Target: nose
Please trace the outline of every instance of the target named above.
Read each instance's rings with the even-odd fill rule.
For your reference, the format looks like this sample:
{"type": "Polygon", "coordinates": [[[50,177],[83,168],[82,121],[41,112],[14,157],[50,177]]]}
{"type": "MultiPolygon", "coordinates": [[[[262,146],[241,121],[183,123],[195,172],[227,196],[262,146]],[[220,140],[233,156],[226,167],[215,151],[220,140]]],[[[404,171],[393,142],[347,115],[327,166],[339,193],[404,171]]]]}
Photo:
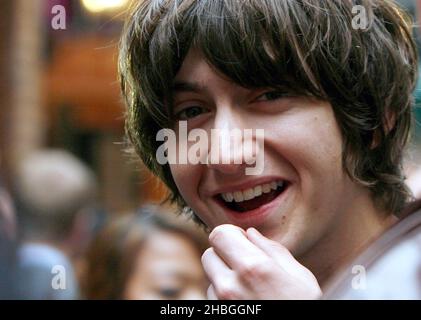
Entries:
{"type": "Polygon", "coordinates": [[[211,130],[211,138],[208,157],[208,168],[226,174],[236,174],[243,170],[252,159],[248,159],[253,157],[252,129],[246,126],[240,112],[236,112],[231,108],[220,108],[221,111],[216,113],[214,122],[214,126],[211,130]]]}

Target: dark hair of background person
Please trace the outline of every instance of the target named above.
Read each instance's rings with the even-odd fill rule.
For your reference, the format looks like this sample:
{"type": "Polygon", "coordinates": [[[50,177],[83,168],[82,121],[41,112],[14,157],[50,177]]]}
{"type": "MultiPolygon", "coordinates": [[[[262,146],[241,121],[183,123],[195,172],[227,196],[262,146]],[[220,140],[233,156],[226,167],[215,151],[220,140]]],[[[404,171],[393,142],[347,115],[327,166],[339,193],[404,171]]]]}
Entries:
{"type": "Polygon", "coordinates": [[[162,128],[173,128],[174,122],[171,106],[173,80],[191,47],[199,49],[211,65],[234,82],[246,88],[258,88],[269,87],[295,94],[317,98],[331,103],[343,137],[343,151],[342,160],[344,169],[353,180],[370,189],[377,206],[390,213],[399,213],[411,197],[402,172],[403,152],[408,140],[412,122],[411,109],[413,102],[412,96],[418,73],[418,57],[412,34],[412,22],[409,16],[392,1],[376,0],[316,0],[312,1],[238,0],[194,1],[173,0],[169,1],[138,1],[128,19],[121,39],[119,62],[120,82],[127,106],[126,130],[130,145],[150,170],[162,179],[171,191],[168,199],[182,207],[186,205],[175,184],[168,165],[161,166],[156,160],[156,151],[160,144],[156,139],[156,132],[162,128]],[[365,6],[369,25],[363,30],[352,28],[353,5],[365,6]]]}

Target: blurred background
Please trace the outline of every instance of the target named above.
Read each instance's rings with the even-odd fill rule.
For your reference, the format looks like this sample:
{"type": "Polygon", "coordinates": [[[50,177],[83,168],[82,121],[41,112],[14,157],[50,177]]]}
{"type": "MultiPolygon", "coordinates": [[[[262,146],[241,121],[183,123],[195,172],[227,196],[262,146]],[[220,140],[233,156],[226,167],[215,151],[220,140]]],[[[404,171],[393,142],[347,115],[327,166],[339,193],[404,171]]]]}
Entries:
{"type": "Polygon", "coordinates": [[[141,163],[130,158],[124,151],[124,108],[117,79],[118,43],[129,1],[123,0],[0,0],[0,124],[0,236],[0,298],[47,299],[76,299],[80,298],[127,299],[157,298],[184,299],[203,298],[207,286],[200,264],[200,255],[206,245],[205,233],[186,219],[176,217],[174,207],[158,206],[167,195],[165,187],[146,170],[141,163]],[[161,234],[159,242],[153,234],[161,234]],[[140,250],[145,257],[138,258],[140,250]],[[61,270],[66,277],[60,279],[61,270]],[[19,279],[17,285],[11,279],[19,279]]]}
{"type": "MultiPolygon", "coordinates": [[[[130,265],[118,265],[127,254],[136,257],[136,251],[146,240],[133,241],[120,235],[130,233],[128,227],[138,224],[126,217],[159,215],[166,223],[145,223],[153,226],[148,229],[169,232],[168,243],[177,244],[175,235],[186,235],[179,243],[197,264],[205,243],[203,232],[183,219],[175,218],[174,208],[157,206],[166,196],[166,189],[138,162],[132,160],[124,153],[124,109],[117,79],[118,40],[130,0],[0,0],[0,187],[0,207],[4,214],[0,226],[4,231],[4,240],[0,239],[0,274],[37,275],[24,280],[25,284],[14,294],[20,298],[193,298],[204,297],[205,279],[199,270],[192,278],[172,278],[160,285],[150,285],[161,295],[141,294],[131,287],[125,291],[127,279],[115,279],[116,288],[103,288],[103,282],[113,274],[112,270],[132,270],[138,265],[137,258],[130,259],[130,265]],[[41,279],[40,273],[52,278],[51,266],[66,266],[67,295],[57,295],[61,284],[57,283],[58,291],[44,289],[33,278],[41,279]],[[87,269],[99,275],[97,279],[86,280],[87,269]],[[51,261],[46,266],[35,260],[34,256],[44,257],[44,261],[51,261]],[[45,164],[45,157],[56,160],[56,165],[45,164]],[[98,291],[110,293],[105,296],[98,295],[98,291]],[[21,195],[12,200],[16,190],[21,195]],[[1,264],[1,259],[14,262],[1,264]],[[38,208],[29,213],[28,207],[38,208]],[[170,224],[171,228],[156,227],[170,224]],[[38,199],[33,198],[38,190],[38,199]],[[74,172],[70,177],[65,173],[74,172]]],[[[412,176],[421,162],[420,148],[421,136],[421,110],[417,107],[414,111],[417,121],[406,163],[407,172],[412,176]]],[[[416,18],[421,12],[421,0],[400,0],[401,4],[416,18]]],[[[6,298],[11,297],[7,281],[11,276],[0,282],[0,295],[6,291],[6,298]]],[[[418,104],[421,104],[421,86],[414,94],[418,104]]],[[[143,236],[137,239],[148,239],[150,231],[138,230],[143,236]]],[[[133,271],[133,279],[152,278],[148,275],[138,275],[133,271]]],[[[166,278],[157,274],[157,279],[166,278]]]]}
{"type": "Polygon", "coordinates": [[[129,1],[125,0],[47,0],[21,1],[1,0],[1,81],[0,142],[2,158],[1,169],[5,183],[9,183],[13,174],[16,170],[15,166],[28,152],[43,147],[63,148],[70,151],[93,169],[98,177],[100,186],[100,199],[105,208],[111,211],[124,211],[134,209],[140,202],[159,201],[163,193],[159,185],[145,172],[127,159],[122,151],[123,131],[123,105],[120,97],[116,66],[118,40],[123,23],[124,13],[129,1]],[[63,20],[61,7],[65,9],[63,20]]]}

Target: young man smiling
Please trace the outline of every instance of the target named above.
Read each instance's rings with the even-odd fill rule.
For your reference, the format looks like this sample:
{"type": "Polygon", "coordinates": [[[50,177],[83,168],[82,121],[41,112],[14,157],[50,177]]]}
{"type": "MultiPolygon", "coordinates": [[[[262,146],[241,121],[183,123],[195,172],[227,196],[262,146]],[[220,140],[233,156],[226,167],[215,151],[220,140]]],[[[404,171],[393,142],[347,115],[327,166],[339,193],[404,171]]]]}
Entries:
{"type": "Polygon", "coordinates": [[[390,1],[296,0],[221,0],[203,1],[181,0],[139,1],[128,20],[121,44],[120,69],[122,89],[128,105],[127,132],[131,142],[146,165],[166,183],[172,193],[170,198],[182,208],[188,205],[197,221],[212,230],[209,237],[211,246],[202,257],[204,268],[211,282],[208,298],[231,299],[310,299],[322,297],[322,289],[341,267],[348,263],[370,243],[395,223],[410,197],[401,172],[401,160],[411,124],[411,94],[416,80],[417,60],[409,22],[403,12],[390,1]],[[155,134],[164,127],[176,130],[180,121],[187,121],[188,130],[199,128],[209,132],[213,129],[264,129],[264,168],[260,176],[246,175],[249,159],[236,159],[232,152],[218,149],[221,162],[159,165],[155,157],[159,144],[155,134]],[[354,5],[363,5],[368,21],[366,30],[352,29],[354,5]]]}

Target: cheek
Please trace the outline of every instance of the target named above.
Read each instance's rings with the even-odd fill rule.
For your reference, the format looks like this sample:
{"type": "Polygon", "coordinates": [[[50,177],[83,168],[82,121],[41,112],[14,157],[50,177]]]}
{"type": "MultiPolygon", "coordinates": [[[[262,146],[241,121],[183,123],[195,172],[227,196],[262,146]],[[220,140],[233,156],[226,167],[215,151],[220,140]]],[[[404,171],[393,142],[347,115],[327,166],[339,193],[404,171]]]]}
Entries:
{"type": "Polygon", "coordinates": [[[300,128],[296,131],[291,130],[291,134],[295,134],[298,140],[296,146],[291,146],[291,148],[296,148],[295,150],[297,154],[301,159],[302,165],[310,172],[314,174],[325,174],[330,171],[330,175],[335,175],[342,171],[342,140],[338,129],[335,123],[314,117],[316,118],[304,125],[305,127],[300,128]]]}
{"type": "Polygon", "coordinates": [[[342,167],[342,139],[339,128],[333,115],[328,112],[321,112],[312,114],[303,112],[300,117],[294,117],[282,119],[277,127],[272,126],[267,148],[271,153],[272,162],[282,170],[291,174],[291,179],[295,179],[294,199],[291,210],[295,213],[285,219],[289,228],[287,234],[282,236],[282,241],[297,252],[301,252],[306,246],[316,240],[332,222],[336,214],[340,212],[341,204],[347,189],[347,179],[342,167]]]}
{"type": "MultiPolygon", "coordinates": [[[[330,215],[331,209],[336,206],[336,202],[340,198],[346,184],[345,175],[342,165],[342,140],[336,122],[330,121],[321,121],[327,119],[317,119],[317,118],[306,124],[307,131],[303,128],[299,131],[295,132],[295,137],[300,140],[295,144],[290,146],[294,165],[299,178],[302,195],[304,197],[310,220],[326,215],[330,215]]],[[[294,134],[293,130],[290,134],[294,134]]]]}
{"type": "Polygon", "coordinates": [[[206,171],[206,167],[203,165],[170,165],[170,169],[175,183],[181,196],[189,207],[192,209],[207,226],[212,227],[216,226],[215,215],[210,212],[209,208],[209,204],[207,201],[200,197],[199,190],[201,181],[205,179],[206,171]]]}
{"type": "Polygon", "coordinates": [[[340,131],[332,112],[327,108],[320,108],[307,111],[303,110],[288,117],[284,117],[278,121],[277,126],[272,125],[267,144],[271,162],[280,167],[282,171],[288,173],[295,184],[296,189],[294,207],[300,213],[291,218],[298,225],[317,225],[330,218],[343,196],[347,183],[346,176],[342,167],[342,139],[340,131]]]}
{"type": "Polygon", "coordinates": [[[184,164],[173,164],[169,166],[173,177],[174,181],[177,186],[178,190],[183,198],[188,202],[191,200],[196,200],[198,196],[197,192],[200,179],[200,166],[196,165],[184,164]]]}
{"type": "Polygon", "coordinates": [[[321,108],[308,111],[303,111],[290,117],[286,117],[280,120],[276,127],[272,127],[270,139],[272,144],[277,151],[295,170],[297,175],[303,179],[309,176],[313,178],[318,177],[322,177],[325,179],[332,176],[337,176],[342,173],[342,140],[338,126],[331,110],[327,108],[321,108]]]}

